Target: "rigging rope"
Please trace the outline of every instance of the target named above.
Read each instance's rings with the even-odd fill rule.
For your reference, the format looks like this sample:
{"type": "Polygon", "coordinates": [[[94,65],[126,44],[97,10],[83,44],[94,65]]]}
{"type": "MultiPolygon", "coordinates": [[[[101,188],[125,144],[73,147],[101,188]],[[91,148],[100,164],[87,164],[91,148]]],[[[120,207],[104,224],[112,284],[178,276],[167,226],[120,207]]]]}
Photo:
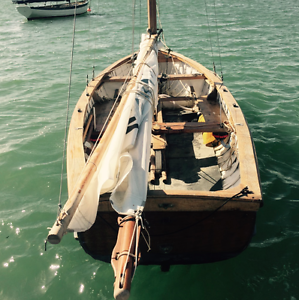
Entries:
{"type": "Polygon", "coordinates": [[[221,75],[221,79],[223,80],[222,64],[221,58],[221,54],[220,45],[219,38],[218,25],[217,20],[216,5],[215,0],[214,3],[214,13],[215,17],[216,29],[217,38],[218,50],[219,54],[218,52],[220,65],[221,75]]]}
{"type": "MultiPolygon", "coordinates": [[[[160,16],[160,7],[159,0],[156,1],[156,6],[157,16],[159,24],[159,28],[161,31],[162,27],[163,29],[160,16]]],[[[169,48],[166,44],[165,36],[164,35],[164,31],[162,31],[161,36],[162,34],[161,41],[168,50],[169,48]]]]}
{"type": "Polygon", "coordinates": [[[213,62],[213,67],[215,74],[216,72],[216,67],[215,69],[214,59],[213,48],[211,39],[211,35],[210,26],[208,13],[206,0],[204,1],[205,5],[205,8],[207,20],[208,29],[209,33],[209,39],[212,56],[213,62]]]}
{"type": "Polygon", "coordinates": [[[132,10],[132,57],[134,53],[134,41],[135,25],[135,0],[132,0],[132,5],[133,3],[132,10]]]}
{"type": "MultiPolygon", "coordinates": [[[[211,26],[210,26],[208,10],[206,0],[204,1],[205,5],[205,8],[207,20],[207,24],[209,33],[209,39],[212,56],[213,64],[213,69],[215,74],[217,74],[216,69],[214,57],[214,53],[212,44],[211,33],[211,26]]],[[[222,66],[221,57],[220,46],[218,29],[217,16],[216,9],[216,5],[215,0],[214,1],[214,11],[216,27],[217,45],[218,45],[219,57],[220,64],[221,78],[223,80],[222,66]]]]}
{"type": "Polygon", "coordinates": [[[67,102],[66,117],[65,124],[64,141],[63,154],[61,170],[60,188],[59,197],[58,210],[57,214],[58,216],[61,211],[61,203],[63,179],[64,167],[65,156],[66,152],[67,137],[67,133],[69,114],[69,108],[71,89],[71,84],[72,72],[73,62],[74,50],[75,38],[76,18],[77,6],[77,2],[75,2],[74,18],[73,27],[72,47],[71,52],[70,72],[69,81],[68,93],[67,102]]]}
{"type": "MultiPolygon", "coordinates": [[[[88,59],[90,63],[91,61],[92,67],[92,80],[94,80],[94,76],[95,62],[95,51],[92,51],[92,45],[96,50],[96,45],[97,39],[94,39],[93,37],[92,41],[93,43],[89,42],[91,41],[91,22],[92,18],[89,17],[88,20],[88,47],[87,45],[88,51],[88,59]]],[[[91,5],[91,0],[90,2],[90,7],[91,5]]]]}

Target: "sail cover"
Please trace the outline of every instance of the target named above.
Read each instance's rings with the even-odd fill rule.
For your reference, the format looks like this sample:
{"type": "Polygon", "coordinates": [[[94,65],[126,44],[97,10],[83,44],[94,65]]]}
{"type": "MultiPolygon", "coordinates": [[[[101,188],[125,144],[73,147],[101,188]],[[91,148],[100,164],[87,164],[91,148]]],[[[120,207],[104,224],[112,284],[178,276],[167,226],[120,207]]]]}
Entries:
{"type": "Polygon", "coordinates": [[[92,226],[96,218],[99,198],[100,194],[111,192],[110,202],[113,208],[120,214],[131,215],[138,211],[142,211],[145,204],[147,194],[148,174],[151,138],[151,128],[153,113],[157,106],[158,85],[157,81],[158,69],[157,48],[156,43],[145,60],[144,58],[149,49],[148,47],[150,40],[147,36],[143,35],[142,41],[140,45],[140,49],[134,69],[134,73],[137,77],[136,84],[130,92],[114,134],[109,143],[93,177],[68,227],[68,230],[81,231],[86,231],[92,226]]]}

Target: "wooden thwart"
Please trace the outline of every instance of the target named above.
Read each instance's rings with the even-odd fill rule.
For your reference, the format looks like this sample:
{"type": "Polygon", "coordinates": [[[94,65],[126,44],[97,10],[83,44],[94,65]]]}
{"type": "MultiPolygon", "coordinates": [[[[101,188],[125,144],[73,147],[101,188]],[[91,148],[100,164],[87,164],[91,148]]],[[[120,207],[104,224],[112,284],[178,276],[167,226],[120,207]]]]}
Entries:
{"type": "Polygon", "coordinates": [[[224,127],[219,123],[205,122],[201,123],[197,122],[187,122],[169,123],[171,122],[166,123],[162,123],[154,122],[152,128],[152,133],[155,134],[161,134],[165,133],[169,134],[180,133],[185,133],[206,132],[227,132],[227,129],[224,127]]]}
{"type": "MultiPolygon", "coordinates": [[[[158,80],[160,80],[160,79],[173,81],[174,80],[183,80],[206,79],[206,77],[204,75],[200,74],[168,74],[165,78],[161,75],[158,76],[158,80]]],[[[130,76],[124,76],[126,77],[120,76],[110,76],[112,77],[108,77],[104,78],[103,82],[123,82],[131,80],[132,77],[130,76]]]]}
{"type": "Polygon", "coordinates": [[[176,101],[193,101],[197,100],[198,102],[202,102],[202,99],[201,98],[191,97],[159,97],[159,101],[165,102],[176,101]]]}

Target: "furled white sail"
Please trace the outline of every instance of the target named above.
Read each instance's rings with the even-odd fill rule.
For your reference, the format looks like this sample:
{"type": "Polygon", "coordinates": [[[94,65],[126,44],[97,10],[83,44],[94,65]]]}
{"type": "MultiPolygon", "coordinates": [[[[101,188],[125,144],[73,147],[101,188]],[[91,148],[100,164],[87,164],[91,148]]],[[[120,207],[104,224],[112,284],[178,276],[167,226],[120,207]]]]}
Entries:
{"type": "Polygon", "coordinates": [[[158,69],[157,48],[155,44],[145,61],[144,58],[149,49],[149,44],[150,40],[147,36],[143,36],[143,40],[140,45],[140,51],[138,55],[134,69],[134,73],[137,77],[136,83],[133,89],[131,90],[114,134],[111,140],[83,197],[68,227],[69,230],[80,231],[84,231],[90,228],[95,221],[99,199],[99,195],[108,192],[112,192],[110,200],[113,207],[118,213],[128,215],[132,214],[138,210],[142,210],[146,201],[147,189],[148,166],[149,162],[151,138],[151,128],[153,112],[157,105],[157,95],[158,85],[157,81],[158,69]]]}

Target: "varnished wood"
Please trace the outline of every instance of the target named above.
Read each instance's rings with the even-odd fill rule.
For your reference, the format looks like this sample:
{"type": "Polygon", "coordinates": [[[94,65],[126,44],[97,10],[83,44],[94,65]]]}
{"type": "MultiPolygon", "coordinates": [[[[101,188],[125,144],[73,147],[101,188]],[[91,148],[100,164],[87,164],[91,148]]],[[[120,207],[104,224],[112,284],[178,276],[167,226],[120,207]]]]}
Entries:
{"type": "Polygon", "coordinates": [[[89,129],[89,127],[93,118],[93,117],[92,113],[89,117],[87,124],[87,126],[85,128],[83,135],[83,142],[85,140],[87,133],[89,129]]]}
{"type": "MultiPolygon", "coordinates": [[[[167,143],[165,134],[161,134],[163,135],[152,135],[152,146],[153,150],[165,150],[167,143]]],[[[156,117],[158,122],[163,122],[162,106],[160,101],[159,100],[157,108],[157,112],[156,117]]]]}
{"type": "Polygon", "coordinates": [[[201,100],[201,98],[187,97],[159,97],[159,101],[164,102],[168,102],[175,101],[173,102],[182,101],[196,101],[201,100]]]}
{"type": "MultiPolygon", "coordinates": [[[[240,198],[230,198],[230,193],[226,191],[215,192],[215,195],[211,196],[207,195],[211,192],[201,192],[195,191],[193,194],[192,191],[181,191],[166,190],[162,191],[150,191],[149,190],[145,207],[145,212],[168,212],[191,211],[197,212],[204,211],[214,211],[218,210],[223,211],[245,211],[258,212],[262,201],[257,201],[253,195],[243,196],[240,198]]],[[[108,195],[100,197],[103,199],[99,202],[98,211],[102,213],[107,212],[112,212],[113,210],[109,202],[109,196],[108,195]]]]}
{"type": "Polygon", "coordinates": [[[148,29],[150,33],[151,34],[155,34],[157,33],[157,29],[156,12],[156,0],[149,0],[147,1],[148,5],[148,29]]]}
{"type": "MultiPolygon", "coordinates": [[[[207,211],[166,211],[159,212],[145,211],[146,224],[150,226],[148,230],[150,237],[150,241],[151,251],[148,252],[148,246],[142,238],[140,241],[140,250],[142,254],[139,264],[160,264],[164,262],[171,264],[188,264],[212,262],[227,259],[236,256],[245,249],[248,245],[254,232],[256,213],[255,211],[236,211],[228,210],[215,213],[207,211]]],[[[116,240],[118,228],[116,222],[117,215],[114,210],[109,213],[102,212],[94,225],[87,231],[78,235],[84,250],[94,258],[110,262],[110,256],[116,240]]],[[[145,238],[148,238],[146,232],[144,232],[145,238]]]]}
{"type": "Polygon", "coordinates": [[[182,133],[206,132],[226,132],[227,129],[226,129],[219,124],[210,122],[205,122],[201,123],[197,122],[189,122],[167,123],[162,123],[154,122],[153,125],[152,130],[153,134],[160,134],[165,133],[169,134],[182,133]]]}
{"type": "Polygon", "coordinates": [[[163,79],[172,81],[177,80],[195,80],[206,79],[206,77],[202,74],[198,74],[199,73],[195,74],[167,74],[167,75],[164,79],[163,76],[159,76],[159,80],[161,78],[163,79]]]}
{"type": "MultiPolygon", "coordinates": [[[[203,79],[207,78],[203,75],[201,74],[169,74],[165,77],[162,76],[164,75],[159,75],[158,78],[160,80],[167,80],[171,81],[180,80],[194,80],[203,79]]],[[[130,76],[113,76],[109,77],[105,77],[103,80],[103,82],[123,82],[131,80],[132,77],[130,76]]]]}
{"type": "Polygon", "coordinates": [[[140,224],[137,226],[135,218],[129,217],[123,218],[119,217],[118,220],[119,225],[119,229],[115,246],[112,253],[111,260],[111,264],[114,270],[115,277],[114,288],[114,295],[115,299],[127,299],[130,293],[131,283],[134,271],[133,269],[137,267],[138,251],[135,254],[136,247],[139,243],[140,228],[140,224]]]}

